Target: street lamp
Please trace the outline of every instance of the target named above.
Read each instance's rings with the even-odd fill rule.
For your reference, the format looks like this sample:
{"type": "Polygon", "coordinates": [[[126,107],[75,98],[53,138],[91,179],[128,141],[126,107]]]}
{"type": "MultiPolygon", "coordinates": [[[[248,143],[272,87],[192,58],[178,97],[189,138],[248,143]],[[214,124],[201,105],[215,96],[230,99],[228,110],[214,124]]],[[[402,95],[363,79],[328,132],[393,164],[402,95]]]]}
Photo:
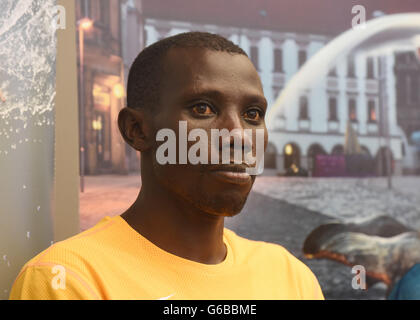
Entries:
{"type": "Polygon", "coordinates": [[[113,88],[113,94],[114,94],[116,98],[120,99],[124,97],[125,92],[124,87],[121,83],[117,83],[113,88]]]}
{"type": "Polygon", "coordinates": [[[86,18],[80,19],[78,25],[79,25],[79,29],[84,30],[89,30],[91,29],[93,25],[93,21],[91,19],[84,17],[86,18]]]}
{"type": "Polygon", "coordinates": [[[290,154],[291,156],[293,152],[293,148],[291,144],[287,144],[289,145],[286,145],[285,150],[286,155],[290,156],[290,154]]]}
{"type": "Polygon", "coordinates": [[[83,77],[84,69],[84,32],[89,31],[93,26],[93,21],[86,17],[78,20],[79,42],[79,55],[80,59],[79,63],[80,91],[80,108],[79,112],[80,122],[79,120],[80,126],[80,180],[80,184],[81,192],[84,192],[84,184],[85,150],[85,132],[84,128],[85,124],[84,96],[84,75],[83,77]]]}

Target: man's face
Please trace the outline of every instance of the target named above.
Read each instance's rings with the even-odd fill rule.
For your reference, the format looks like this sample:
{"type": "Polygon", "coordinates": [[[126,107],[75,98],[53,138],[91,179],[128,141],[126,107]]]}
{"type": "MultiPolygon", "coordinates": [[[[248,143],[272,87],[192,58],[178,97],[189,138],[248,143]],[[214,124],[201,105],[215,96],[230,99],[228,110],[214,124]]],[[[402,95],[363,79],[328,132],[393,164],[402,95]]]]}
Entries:
{"type": "MultiPolygon", "coordinates": [[[[221,164],[223,140],[219,139],[219,149],[215,149],[215,145],[211,143],[211,129],[243,130],[251,129],[254,137],[252,147],[254,157],[256,145],[255,131],[260,128],[264,133],[264,151],[267,144],[267,131],[264,119],[267,105],[259,76],[251,62],[246,56],[196,48],[176,48],[169,51],[164,61],[164,74],[161,86],[159,112],[154,119],[155,130],[166,128],[171,129],[177,134],[177,164],[160,165],[154,156],[153,169],[157,182],[196,207],[210,214],[222,216],[232,216],[240,212],[253,185],[256,176],[236,172],[245,170],[245,160],[240,164],[233,164],[234,143],[229,144],[230,157],[232,164],[221,164]],[[199,128],[206,131],[208,139],[208,164],[179,164],[179,146],[178,141],[179,121],[187,121],[187,132],[199,128]],[[212,164],[210,159],[212,151],[219,153],[219,164],[212,164]]],[[[197,141],[187,141],[188,150],[197,141]]],[[[154,145],[154,154],[161,143],[154,145]]],[[[245,139],[241,139],[242,145],[246,144],[245,139]]]]}

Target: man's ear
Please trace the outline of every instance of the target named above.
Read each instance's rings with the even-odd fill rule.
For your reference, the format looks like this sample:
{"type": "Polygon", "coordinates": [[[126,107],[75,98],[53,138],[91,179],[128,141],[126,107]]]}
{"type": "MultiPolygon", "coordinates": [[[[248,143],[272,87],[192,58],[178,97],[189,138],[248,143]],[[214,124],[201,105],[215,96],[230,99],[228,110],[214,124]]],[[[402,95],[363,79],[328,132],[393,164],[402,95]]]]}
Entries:
{"type": "Polygon", "coordinates": [[[152,144],[151,143],[153,137],[151,136],[152,132],[150,125],[151,121],[146,121],[147,114],[144,110],[134,109],[126,107],[119,111],[118,120],[118,124],[120,132],[125,141],[132,147],[136,150],[142,152],[146,151],[151,148],[152,144]]]}

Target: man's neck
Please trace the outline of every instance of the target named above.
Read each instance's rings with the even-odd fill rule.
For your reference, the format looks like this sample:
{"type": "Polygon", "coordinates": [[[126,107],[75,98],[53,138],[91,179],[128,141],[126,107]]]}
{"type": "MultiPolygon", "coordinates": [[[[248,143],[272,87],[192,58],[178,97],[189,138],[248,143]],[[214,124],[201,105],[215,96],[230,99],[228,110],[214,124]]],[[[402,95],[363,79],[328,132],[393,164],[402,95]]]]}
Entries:
{"type": "Polygon", "coordinates": [[[220,263],[225,259],[227,251],[226,247],[223,242],[224,217],[220,216],[212,215],[195,207],[177,195],[173,194],[163,187],[155,187],[153,188],[143,185],[138,197],[132,206],[125,212],[121,216],[131,227],[154,244],[164,250],[170,253],[186,259],[205,264],[216,264],[220,263]]]}

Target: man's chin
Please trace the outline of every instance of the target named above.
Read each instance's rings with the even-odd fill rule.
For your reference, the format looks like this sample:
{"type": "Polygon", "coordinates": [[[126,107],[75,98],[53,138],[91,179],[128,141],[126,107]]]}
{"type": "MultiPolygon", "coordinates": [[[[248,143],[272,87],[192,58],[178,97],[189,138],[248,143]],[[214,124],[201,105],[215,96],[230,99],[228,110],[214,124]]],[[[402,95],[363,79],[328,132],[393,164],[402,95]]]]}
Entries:
{"type": "Polygon", "coordinates": [[[237,215],[241,211],[245,204],[250,191],[252,187],[252,184],[239,186],[211,185],[211,182],[207,181],[201,181],[197,183],[195,189],[190,186],[182,188],[183,187],[173,181],[162,179],[162,185],[168,190],[190,204],[192,206],[213,216],[218,216],[231,217],[237,215]],[[203,189],[204,185],[208,188],[203,189]],[[174,188],[174,186],[178,186],[178,188],[174,188]]]}
{"type": "Polygon", "coordinates": [[[232,217],[240,213],[244,206],[246,202],[247,197],[223,194],[225,195],[215,196],[210,199],[206,199],[207,201],[200,201],[198,204],[199,209],[206,212],[211,215],[218,216],[228,217],[232,217]]]}

